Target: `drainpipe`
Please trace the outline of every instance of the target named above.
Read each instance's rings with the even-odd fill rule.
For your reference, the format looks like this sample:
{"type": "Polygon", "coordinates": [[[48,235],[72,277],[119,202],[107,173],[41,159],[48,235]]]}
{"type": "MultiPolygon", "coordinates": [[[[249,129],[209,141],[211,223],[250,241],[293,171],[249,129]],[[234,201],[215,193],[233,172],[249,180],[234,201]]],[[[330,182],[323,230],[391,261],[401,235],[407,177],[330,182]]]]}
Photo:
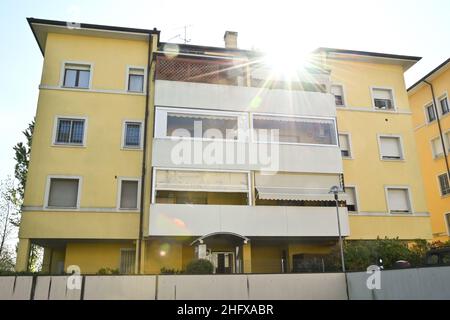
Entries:
{"type": "Polygon", "coordinates": [[[139,228],[139,237],[137,245],[138,264],[137,269],[139,275],[142,271],[141,269],[142,253],[143,229],[144,213],[144,203],[145,189],[147,150],[147,138],[148,124],[149,112],[148,108],[149,102],[150,80],[151,61],[152,33],[148,33],[148,47],[147,70],[146,88],[145,109],[144,128],[143,133],[144,137],[143,144],[143,148],[141,180],[140,205],[139,228]]]}
{"type": "Polygon", "coordinates": [[[447,150],[445,144],[440,120],[436,102],[433,84],[429,82],[425,80],[424,79],[424,83],[428,84],[431,90],[433,102],[434,111],[435,113],[439,131],[440,138],[443,150],[445,163],[446,165],[447,173],[450,180],[450,168],[447,157],[447,150]]]}

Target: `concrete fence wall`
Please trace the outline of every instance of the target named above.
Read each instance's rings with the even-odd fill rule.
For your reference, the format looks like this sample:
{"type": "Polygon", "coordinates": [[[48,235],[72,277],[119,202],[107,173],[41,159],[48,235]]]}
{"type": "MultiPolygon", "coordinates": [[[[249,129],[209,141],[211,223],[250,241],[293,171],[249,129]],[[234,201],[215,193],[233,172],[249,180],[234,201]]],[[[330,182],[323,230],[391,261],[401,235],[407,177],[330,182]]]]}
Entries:
{"type": "Polygon", "coordinates": [[[381,290],[369,290],[366,285],[369,274],[362,272],[344,274],[340,273],[302,274],[253,274],[223,275],[166,275],[86,276],[78,278],[82,289],[69,289],[67,285],[69,276],[6,276],[0,277],[0,300],[14,299],[19,300],[100,300],[104,299],[169,300],[197,299],[202,300],[264,300],[331,299],[343,300],[347,298],[346,279],[350,299],[450,299],[450,267],[429,268],[381,271],[381,290]]]}

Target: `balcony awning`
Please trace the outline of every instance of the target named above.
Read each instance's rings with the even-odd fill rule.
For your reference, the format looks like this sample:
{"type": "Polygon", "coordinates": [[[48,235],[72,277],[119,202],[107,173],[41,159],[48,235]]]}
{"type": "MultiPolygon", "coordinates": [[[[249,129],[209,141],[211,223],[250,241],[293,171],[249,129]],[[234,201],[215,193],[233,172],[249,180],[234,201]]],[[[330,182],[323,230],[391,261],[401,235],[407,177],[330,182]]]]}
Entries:
{"type": "MultiPolygon", "coordinates": [[[[334,195],[328,193],[329,189],[315,189],[293,188],[266,187],[265,187],[257,187],[258,198],[264,200],[283,200],[306,201],[334,201],[334,195]]],[[[347,198],[345,194],[339,194],[339,200],[346,200],[347,198]]]]}

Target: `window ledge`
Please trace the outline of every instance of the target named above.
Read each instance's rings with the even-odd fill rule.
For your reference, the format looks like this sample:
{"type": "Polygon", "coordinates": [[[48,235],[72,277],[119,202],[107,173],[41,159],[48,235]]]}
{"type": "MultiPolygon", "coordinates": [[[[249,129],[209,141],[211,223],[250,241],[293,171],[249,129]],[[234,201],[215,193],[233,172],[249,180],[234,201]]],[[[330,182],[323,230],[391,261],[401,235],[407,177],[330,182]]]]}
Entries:
{"type": "Polygon", "coordinates": [[[141,147],[135,147],[137,148],[123,146],[121,149],[121,150],[126,151],[143,151],[143,148],[141,147]]]}
{"type": "Polygon", "coordinates": [[[404,159],[386,159],[382,158],[379,160],[389,162],[406,162],[406,160],[404,159]]]}
{"type": "Polygon", "coordinates": [[[72,148],[87,148],[87,146],[85,145],[69,144],[55,144],[55,143],[50,146],[55,147],[72,148]]]}

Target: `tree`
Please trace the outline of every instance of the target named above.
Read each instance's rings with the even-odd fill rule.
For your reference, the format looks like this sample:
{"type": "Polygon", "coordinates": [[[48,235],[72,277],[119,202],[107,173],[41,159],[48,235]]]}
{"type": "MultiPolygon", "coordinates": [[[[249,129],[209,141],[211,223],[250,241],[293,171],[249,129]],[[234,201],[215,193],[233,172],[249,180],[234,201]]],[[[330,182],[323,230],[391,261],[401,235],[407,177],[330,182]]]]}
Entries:
{"type": "MultiPolygon", "coordinates": [[[[35,125],[35,120],[34,119],[29,124],[27,128],[23,133],[26,139],[26,143],[18,142],[13,148],[15,152],[15,162],[16,160],[14,175],[18,182],[17,186],[14,193],[15,201],[20,208],[17,213],[12,216],[10,221],[14,226],[19,226],[23,207],[23,202],[28,172],[31,151],[33,134],[35,125]]],[[[38,266],[42,253],[39,247],[32,244],[30,249],[29,268],[32,271],[37,271],[39,266],[38,266]]]]}
{"type": "Polygon", "coordinates": [[[16,226],[11,223],[11,218],[18,209],[14,201],[14,183],[12,177],[8,177],[4,180],[0,181],[0,271],[11,271],[14,267],[13,259],[13,255],[7,243],[8,240],[12,235],[16,228],[16,226]]]}

